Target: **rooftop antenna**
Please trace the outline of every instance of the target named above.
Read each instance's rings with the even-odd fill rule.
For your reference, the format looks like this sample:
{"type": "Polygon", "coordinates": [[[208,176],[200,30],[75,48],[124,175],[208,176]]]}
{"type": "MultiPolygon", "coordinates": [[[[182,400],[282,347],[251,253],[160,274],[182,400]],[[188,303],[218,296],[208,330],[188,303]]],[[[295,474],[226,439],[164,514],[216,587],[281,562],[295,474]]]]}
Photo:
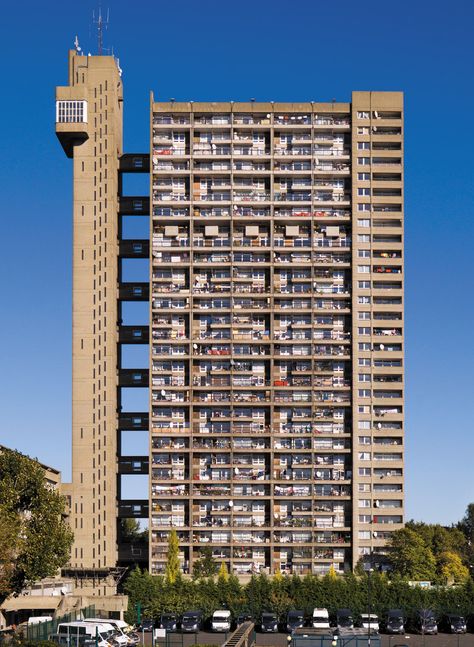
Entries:
{"type": "Polygon", "coordinates": [[[75,49],[78,54],[82,52],[82,48],[79,46],[79,42],[77,34],[75,37],[74,43],[75,49]]]}
{"type": "Polygon", "coordinates": [[[101,7],[99,6],[98,20],[95,20],[95,13],[93,10],[93,24],[97,25],[98,51],[98,56],[102,55],[103,49],[103,34],[105,30],[107,30],[109,22],[109,10],[107,10],[107,16],[105,20],[103,19],[101,11],[101,7]]]}

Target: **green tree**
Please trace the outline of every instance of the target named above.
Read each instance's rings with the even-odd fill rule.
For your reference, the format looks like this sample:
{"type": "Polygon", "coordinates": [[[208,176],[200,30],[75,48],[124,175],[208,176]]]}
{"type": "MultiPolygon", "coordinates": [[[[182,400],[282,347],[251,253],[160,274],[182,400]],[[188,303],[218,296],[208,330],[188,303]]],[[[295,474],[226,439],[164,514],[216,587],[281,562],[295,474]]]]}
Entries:
{"type": "Polygon", "coordinates": [[[465,581],[469,576],[469,569],[463,564],[460,555],[452,551],[445,551],[438,556],[437,563],[437,572],[441,575],[442,583],[446,584],[459,583],[465,581]]]}
{"type": "Polygon", "coordinates": [[[167,583],[174,584],[181,574],[179,558],[179,540],[175,529],[172,529],[169,535],[168,544],[167,561],[165,571],[165,579],[167,583]]]}
{"type": "Polygon", "coordinates": [[[132,625],[137,622],[137,604],[140,604],[142,611],[142,616],[146,616],[159,596],[160,590],[160,578],[155,578],[146,570],[142,572],[140,568],[138,566],[130,572],[124,584],[124,590],[129,599],[128,606],[128,610],[125,616],[126,621],[132,625]]]}
{"type": "Polygon", "coordinates": [[[46,484],[43,469],[39,463],[13,450],[3,449],[0,455],[0,599],[20,590],[27,584],[46,577],[55,575],[60,567],[64,566],[69,560],[73,534],[65,518],[66,499],[46,484]]]}
{"type": "Polygon", "coordinates": [[[120,526],[122,539],[128,542],[148,542],[148,529],[141,529],[140,522],[136,519],[130,518],[126,518],[121,520],[120,526]]]}
{"type": "Polygon", "coordinates": [[[213,556],[212,552],[212,548],[209,546],[205,546],[201,551],[201,557],[194,562],[193,571],[193,579],[198,579],[203,578],[212,577],[216,575],[218,571],[218,566],[216,561],[213,556]]]}
{"type": "Polygon", "coordinates": [[[390,549],[390,560],[394,571],[402,577],[411,580],[434,580],[436,572],[436,562],[432,552],[423,539],[419,534],[410,528],[403,528],[394,532],[389,543],[390,549]]]}

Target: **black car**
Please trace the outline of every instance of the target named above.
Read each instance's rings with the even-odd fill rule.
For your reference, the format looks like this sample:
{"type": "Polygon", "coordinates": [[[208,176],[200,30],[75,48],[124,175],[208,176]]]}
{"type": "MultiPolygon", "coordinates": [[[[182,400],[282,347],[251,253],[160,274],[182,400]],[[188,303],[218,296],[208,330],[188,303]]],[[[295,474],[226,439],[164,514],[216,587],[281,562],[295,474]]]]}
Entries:
{"type": "Polygon", "coordinates": [[[236,619],[236,626],[239,626],[245,622],[249,622],[247,621],[253,622],[253,617],[252,615],[247,613],[243,613],[243,614],[238,615],[236,619]]]}
{"type": "Polygon", "coordinates": [[[290,610],[287,615],[286,628],[287,632],[291,633],[297,629],[304,626],[304,610],[290,610]]]}
{"type": "Polygon", "coordinates": [[[437,621],[435,615],[433,611],[429,609],[420,609],[415,619],[415,628],[418,633],[426,635],[437,635],[438,631],[437,621]]]}
{"type": "Polygon", "coordinates": [[[352,613],[350,609],[338,609],[336,614],[337,630],[344,629],[354,629],[354,622],[352,613]]]}
{"type": "Polygon", "coordinates": [[[160,620],[160,628],[167,630],[169,632],[173,632],[177,631],[178,625],[178,618],[177,614],[171,613],[162,613],[160,620]]]}
{"type": "Polygon", "coordinates": [[[274,613],[263,613],[261,619],[260,627],[262,632],[267,633],[273,633],[278,631],[278,616],[274,613]]]}
{"type": "Polygon", "coordinates": [[[139,628],[141,632],[153,632],[154,626],[154,620],[152,619],[143,619],[139,628]]]}
{"type": "Polygon", "coordinates": [[[446,621],[444,624],[447,631],[451,633],[458,634],[462,634],[467,632],[467,626],[465,618],[463,616],[452,614],[448,614],[446,621]]]}
{"type": "Polygon", "coordinates": [[[181,624],[181,631],[188,633],[197,633],[202,629],[203,616],[202,612],[198,610],[190,610],[192,611],[187,611],[182,615],[181,624]]]}
{"type": "Polygon", "coordinates": [[[389,634],[398,634],[400,635],[405,633],[405,623],[404,614],[402,610],[398,609],[392,609],[388,611],[387,618],[385,625],[386,632],[389,634]]]}

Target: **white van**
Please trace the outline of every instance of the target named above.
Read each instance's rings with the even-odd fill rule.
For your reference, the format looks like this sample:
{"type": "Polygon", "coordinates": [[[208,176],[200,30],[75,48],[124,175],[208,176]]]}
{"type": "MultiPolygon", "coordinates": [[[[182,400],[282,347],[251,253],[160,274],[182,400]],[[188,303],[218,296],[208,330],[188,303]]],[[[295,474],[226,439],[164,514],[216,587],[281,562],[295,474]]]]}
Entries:
{"type": "Polygon", "coordinates": [[[126,635],[131,628],[125,621],[116,619],[87,618],[83,622],[87,624],[91,623],[96,624],[98,623],[111,625],[115,633],[113,639],[120,645],[130,645],[136,642],[126,635]]]}
{"type": "Polygon", "coordinates": [[[29,620],[27,621],[28,625],[33,625],[45,622],[51,622],[52,620],[52,616],[33,616],[27,619],[29,620]]]}
{"type": "Polygon", "coordinates": [[[57,641],[60,645],[64,644],[73,647],[82,645],[87,641],[95,641],[98,637],[98,647],[110,647],[109,640],[112,640],[114,633],[114,629],[111,624],[101,623],[87,623],[84,621],[76,621],[67,623],[60,623],[57,628],[57,632],[56,637],[57,641]]]}
{"type": "Polygon", "coordinates": [[[219,632],[226,632],[230,631],[231,627],[231,612],[228,610],[216,610],[213,614],[211,623],[212,631],[219,632]]]}
{"type": "Polygon", "coordinates": [[[379,633],[379,620],[377,614],[361,614],[361,621],[362,627],[368,631],[370,626],[370,632],[376,634],[374,633],[379,633]]]}
{"type": "Polygon", "coordinates": [[[319,629],[330,630],[329,615],[329,611],[325,608],[315,608],[313,611],[312,620],[312,624],[313,628],[319,629]]]}

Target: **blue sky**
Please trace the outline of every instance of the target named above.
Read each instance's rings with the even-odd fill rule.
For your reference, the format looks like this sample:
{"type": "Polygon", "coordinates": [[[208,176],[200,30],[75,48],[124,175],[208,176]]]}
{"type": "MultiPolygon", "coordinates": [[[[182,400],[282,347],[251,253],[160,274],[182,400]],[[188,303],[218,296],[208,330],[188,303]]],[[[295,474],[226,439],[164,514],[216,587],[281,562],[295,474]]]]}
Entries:
{"type": "MultiPolygon", "coordinates": [[[[472,340],[474,307],[472,276],[474,223],[473,132],[474,85],[472,80],[474,4],[467,0],[406,2],[305,0],[294,2],[275,0],[184,0],[180,2],[112,0],[101,9],[110,8],[110,25],[103,44],[120,57],[125,87],[125,150],[147,150],[149,90],[159,99],[228,100],[349,100],[351,90],[403,90],[406,94],[406,185],[407,516],[431,522],[451,523],[459,519],[474,496],[472,469],[474,434],[472,419],[474,347],[472,340]]],[[[0,176],[2,203],[2,252],[0,256],[3,305],[0,340],[4,370],[0,374],[0,442],[40,458],[70,474],[71,312],[71,167],[54,135],[54,87],[67,83],[67,53],[77,33],[84,51],[96,52],[92,19],[93,1],[4,2],[0,27],[3,99],[0,103],[2,160],[0,176]]]]}

